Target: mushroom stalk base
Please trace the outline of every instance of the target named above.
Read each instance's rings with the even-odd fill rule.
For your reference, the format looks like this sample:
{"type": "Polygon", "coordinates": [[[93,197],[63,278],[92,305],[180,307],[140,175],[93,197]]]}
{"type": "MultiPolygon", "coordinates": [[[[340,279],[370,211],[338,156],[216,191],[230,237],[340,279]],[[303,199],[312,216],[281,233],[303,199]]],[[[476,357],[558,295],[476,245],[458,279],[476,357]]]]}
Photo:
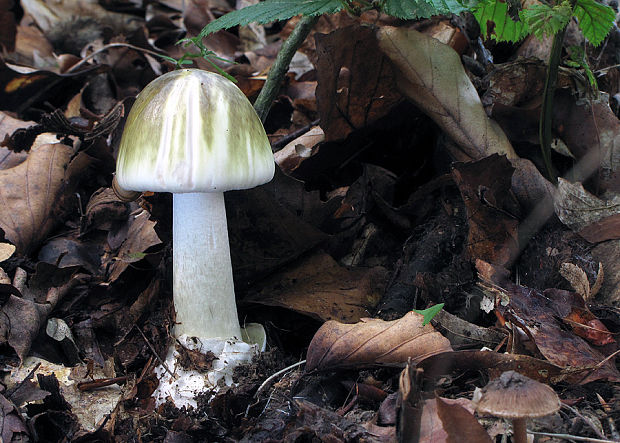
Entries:
{"type": "Polygon", "coordinates": [[[173,195],[173,289],[176,317],[175,336],[187,335],[205,339],[218,337],[222,339],[242,338],[236,308],[224,199],[223,193],[187,193],[173,195]]]}
{"type": "Polygon", "coordinates": [[[159,380],[159,385],[153,394],[157,407],[169,400],[178,408],[198,408],[197,398],[200,394],[206,395],[205,399],[209,402],[222,386],[230,386],[234,384],[233,377],[234,368],[249,361],[262,350],[258,344],[249,344],[243,341],[234,339],[225,340],[217,339],[198,340],[194,337],[184,335],[177,338],[177,343],[170,346],[165,361],[165,366],[161,365],[155,368],[155,373],[159,380]],[[199,369],[195,367],[194,359],[187,358],[187,349],[200,352],[206,356],[205,362],[211,367],[199,369]],[[185,361],[191,367],[185,367],[180,363],[185,361]]]}

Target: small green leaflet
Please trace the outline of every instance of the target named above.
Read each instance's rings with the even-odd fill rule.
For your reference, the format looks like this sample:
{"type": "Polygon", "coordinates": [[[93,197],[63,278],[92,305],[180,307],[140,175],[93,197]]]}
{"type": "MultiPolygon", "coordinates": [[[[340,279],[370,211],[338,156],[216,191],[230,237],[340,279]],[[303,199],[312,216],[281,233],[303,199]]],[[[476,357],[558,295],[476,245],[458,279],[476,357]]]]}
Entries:
{"type": "Polygon", "coordinates": [[[610,7],[599,3],[594,0],[577,0],[574,10],[574,14],[577,18],[579,22],[579,26],[583,34],[589,41],[592,45],[597,46],[602,42],[609,32],[615,20],[615,11],[610,7]]]}
{"type": "Polygon", "coordinates": [[[510,17],[508,9],[509,7],[508,2],[497,0],[482,0],[473,9],[473,13],[479,24],[483,35],[486,39],[490,36],[497,41],[504,41],[517,42],[526,36],[529,32],[527,25],[522,21],[515,21],[510,17]]]}
{"type": "Polygon", "coordinates": [[[471,10],[465,1],[453,0],[386,0],[383,5],[383,10],[386,14],[403,19],[408,19],[427,18],[435,15],[450,14],[457,14],[471,10]]]}
{"type": "Polygon", "coordinates": [[[204,37],[214,32],[224,29],[239,25],[244,26],[251,22],[262,23],[268,23],[273,21],[286,20],[297,15],[314,16],[324,14],[331,14],[340,11],[344,6],[343,2],[339,0],[266,0],[256,4],[248,6],[242,9],[233,11],[209,23],[200,33],[200,37],[204,37]]]}
{"type": "Polygon", "coordinates": [[[429,308],[422,310],[412,310],[412,311],[417,313],[423,315],[424,319],[423,320],[422,326],[424,326],[430,322],[439,312],[443,307],[445,303],[441,303],[433,306],[429,308]]]}
{"type": "Polygon", "coordinates": [[[552,7],[545,4],[536,4],[522,11],[521,16],[531,31],[537,38],[541,39],[545,36],[553,36],[564,28],[568,23],[572,16],[572,10],[569,2],[565,1],[560,4],[552,7]]]}

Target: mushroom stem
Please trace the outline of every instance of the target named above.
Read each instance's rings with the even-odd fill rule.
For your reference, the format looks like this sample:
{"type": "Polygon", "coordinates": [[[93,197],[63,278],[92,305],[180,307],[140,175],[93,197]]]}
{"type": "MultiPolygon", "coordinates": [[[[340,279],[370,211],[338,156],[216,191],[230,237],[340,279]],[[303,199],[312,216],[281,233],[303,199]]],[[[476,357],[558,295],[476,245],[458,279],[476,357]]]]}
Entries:
{"type": "Polygon", "coordinates": [[[235,337],[241,340],[241,332],[236,307],[224,198],[223,193],[181,193],[173,195],[173,290],[177,324],[173,334],[178,337],[184,334],[191,337],[228,339],[235,337]]]}
{"type": "Polygon", "coordinates": [[[527,443],[526,418],[515,418],[512,420],[513,424],[513,443],[527,443]]]}

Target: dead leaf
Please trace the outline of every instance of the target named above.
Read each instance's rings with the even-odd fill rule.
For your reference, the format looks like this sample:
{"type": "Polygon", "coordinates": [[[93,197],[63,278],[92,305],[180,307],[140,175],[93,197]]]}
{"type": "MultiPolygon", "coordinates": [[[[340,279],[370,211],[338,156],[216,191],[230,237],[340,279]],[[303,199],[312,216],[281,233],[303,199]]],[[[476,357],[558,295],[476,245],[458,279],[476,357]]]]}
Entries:
{"type": "Polygon", "coordinates": [[[560,273],[571,285],[575,292],[582,296],[586,301],[590,296],[590,284],[587,275],[583,269],[576,265],[571,263],[563,263],[560,268],[560,273]]]}
{"type": "Polygon", "coordinates": [[[246,298],[247,301],[264,305],[285,307],[323,321],[334,320],[351,323],[359,321],[363,317],[368,316],[381,297],[387,271],[380,267],[367,269],[357,268],[348,269],[341,266],[329,255],[321,252],[312,255],[268,279],[257,295],[246,298]]]}
{"type": "Polygon", "coordinates": [[[343,139],[354,130],[359,129],[386,115],[403,98],[394,87],[393,71],[385,56],[381,55],[371,28],[355,25],[324,34],[316,34],[317,54],[318,58],[316,63],[318,82],[316,94],[317,98],[317,108],[320,118],[320,125],[324,129],[326,141],[343,139]]]}
{"type": "Polygon", "coordinates": [[[491,263],[506,265],[512,262],[519,252],[518,242],[519,206],[511,191],[511,179],[514,169],[508,160],[504,157],[495,154],[477,161],[468,163],[458,163],[453,166],[452,174],[462,196],[467,212],[468,233],[467,248],[470,258],[474,261],[479,258],[491,263]]]}
{"type": "Polygon", "coordinates": [[[289,143],[280,150],[274,154],[274,159],[282,171],[286,174],[290,174],[294,172],[304,160],[312,156],[318,149],[318,144],[325,140],[325,135],[323,131],[319,126],[315,126],[307,132],[289,143]]]}
{"type": "Polygon", "coordinates": [[[8,243],[0,242],[0,262],[2,262],[6,260],[12,256],[16,249],[14,245],[8,243]]]}
{"type": "Polygon", "coordinates": [[[28,430],[28,427],[22,418],[20,413],[11,402],[10,402],[2,395],[0,395],[0,411],[1,415],[0,422],[0,437],[3,442],[7,442],[30,441],[30,434],[28,430]]]}
{"type": "Polygon", "coordinates": [[[431,355],[452,350],[448,340],[440,334],[429,324],[422,326],[424,316],[410,311],[400,319],[388,322],[378,319],[363,319],[357,324],[344,324],[334,321],[326,322],[316,333],[308,348],[306,367],[307,371],[320,370],[332,370],[338,368],[355,368],[379,366],[404,366],[409,358],[413,362],[417,362],[431,355]]]}
{"type": "Polygon", "coordinates": [[[60,144],[49,144],[33,150],[25,162],[10,169],[0,171],[0,201],[5,209],[0,214],[0,226],[5,232],[6,238],[14,244],[19,254],[26,254],[40,243],[57,223],[58,204],[63,194],[66,182],[65,171],[68,165],[72,152],[70,147],[60,144]]]}
{"type": "MultiPolygon", "coordinates": [[[[510,322],[514,328],[521,330],[533,343],[539,352],[552,363],[565,369],[568,381],[582,384],[601,379],[612,381],[620,381],[620,374],[614,364],[596,349],[592,348],[586,341],[571,331],[567,331],[559,319],[568,318],[573,309],[566,296],[568,291],[562,291],[555,289],[548,289],[543,292],[515,284],[506,278],[505,269],[478,260],[476,266],[482,279],[491,282],[496,287],[492,290],[497,298],[495,304],[495,312],[500,318],[510,322]]],[[[513,330],[513,335],[519,332],[513,330]]]]}
{"type": "Polygon", "coordinates": [[[426,375],[435,379],[453,372],[460,372],[469,370],[476,371],[485,370],[493,378],[508,370],[515,370],[535,380],[546,383],[558,383],[567,377],[562,372],[562,368],[547,361],[526,355],[502,353],[490,351],[463,350],[461,351],[445,352],[428,357],[418,363],[418,367],[423,369],[426,375]]]}
{"type": "Polygon", "coordinates": [[[452,154],[458,160],[464,161],[483,158],[494,153],[503,154],[510,158],[516,158],[517,156],[506,136],[499,126],[486,115],[476,90],[465,72],[458,55],[451,47],[412,29],[383,27],[377,31],[377,38],[382,52],[388,56],[400,72],[398,86],[402,92],[448,133],[462,150],[452,154]]]}
{"type": "Polygon", "coordinates": [[[14,14],[11,9],[14,7],[13,0],[0,0],[0,46],[3,50],[3,53],[12,52],[15,48],[15,43],[17,27],[14,14]]]}
{"type": "Polygon", "coordinates": [[[425,401],[422,419],[422,426],[420,442],[436,442],[457,443],[461,442],[490,443],[492,440],[485,430],[480,424],[473,414],[474,408],[469,399],[463,398],[452,399],[439,397],[436,393],[435,398],[425,401]]]}
{"type": "Polygon", "coordinates": [[[558,191],[554,200],[555,213],[562,222],[571,229],[576,231],[590,242],[598,242],[611,239],[620,238],[620,196],[614,195],[610,200],[603,200],[586,191],[581,183],[572,183],[564,179],[560,178],[558,182],[558,191]]]}
{"type": "Polygon", "coordinates": [[[554,129],[578,160],[572,171],[572,180],[584,181],[592,177],[597,188],[602,193],[606,191],[620,192],[620,148],[620,121],[610,108],[608,103],[601,101],[584,100],[578,101],[570,90],[565,89],[557,91],[554,106],[554,129]]]}
{"type": "MultiPolygon", "coordinates": [[[[111,261],[108,269],[108,282],[115,282],[130,264],[141,260],[146,256],[145,251],[151,247],[162,243],[154,229],[157,222],[151,221],[149,212],[145,210],[141,210],[138,214],[129,214],[127,235],[120,248],[113,256],[109,258],[111,261]]],[[[103,265],[106,266],[108,262],[106,258],[103,265]]]]}

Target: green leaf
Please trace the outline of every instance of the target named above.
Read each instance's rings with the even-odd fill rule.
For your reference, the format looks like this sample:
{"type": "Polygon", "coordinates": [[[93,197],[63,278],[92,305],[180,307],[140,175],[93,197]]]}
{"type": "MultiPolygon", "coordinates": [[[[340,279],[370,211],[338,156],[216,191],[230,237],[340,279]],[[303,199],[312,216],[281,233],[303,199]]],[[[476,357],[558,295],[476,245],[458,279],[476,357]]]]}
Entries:
{"type": "Polygon", "coordinates": [[[430,322],[439,312],[443,307],[445,303],[441,303],[433,306],[429,308],[422,310],[414,310],[412,311],[422,315],[423,315],[424,318],[422,326],[424,326],[430,322]]]}
{"type": "Polygon", "coordinates": [[[560,4],[553,7],[545,4],[537,4],[525,9],[521,12],[521,16],[531,31],[537,38],[541,39],[545,36],[553,36],[565,27],[571,19],[573,12],[569,2],[565,1],[560,4]]]}
{"type": "Polygon", "coordinates": [[[382,7],[384,13],[403,19],[409,19],[426,18],[437,15],[450,14],[458,14],[470,10],[471,5],[468,5],[466,0],[458,1],[460,0],[386,0],[382,7]]]}
{"type": "Polygon", "coordinates": [[[574,14],[577,18],[579,22],[579,26],[583,34],[589,41],[592,45],[597,46],[602,42],[609,32],[615,20],[615,13],[611,7],[601,4],[594,0],[578,0],[574,9],[574,14]]]}
{"type": "Polygon", "coordinates": [[[211,22],[203,28],[199,36],[201,38],[217,31],[239,25],[243,26],[252,22],[261,23],[265,23],[282,20],[286,20],[297,15],[313,16],[324,14],[335,13],[341,10],[344,5],[340,0],[266,0],[257,4],[246,7],[242,9],[233,11],[211,22]]]}
{"type": "Polygon", "coordinates": [[[480,25],[481,31],[485,38],[491,37],[498,41],[504,41],[517,42],[526,36],[529,32],[527,25],[521,21],[515,21],[510,17],[508,9],[508,3],[500,0],[482,0],[473,9],[473,13],[480,25]]]}

